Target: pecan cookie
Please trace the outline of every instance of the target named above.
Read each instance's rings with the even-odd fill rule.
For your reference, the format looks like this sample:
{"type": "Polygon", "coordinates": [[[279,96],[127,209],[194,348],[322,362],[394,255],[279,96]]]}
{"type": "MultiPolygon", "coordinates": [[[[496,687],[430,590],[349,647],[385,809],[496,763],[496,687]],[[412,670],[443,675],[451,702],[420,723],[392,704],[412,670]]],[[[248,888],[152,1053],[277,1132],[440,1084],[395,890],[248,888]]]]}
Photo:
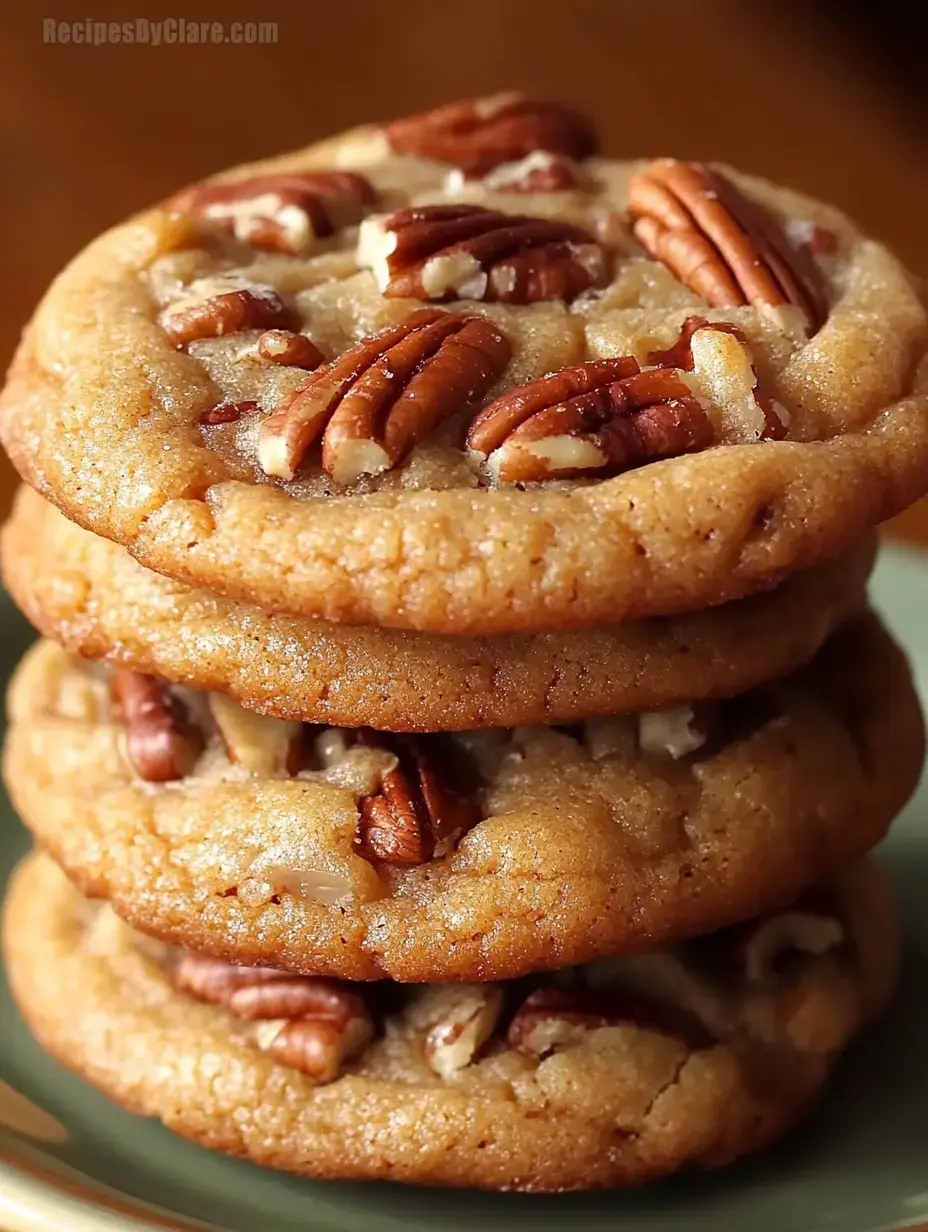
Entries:
{"type": "Polygon", "coordinates": [[[271,609],[317,618],[443,633],[506,633],[574,627],[691,609],[749,595],[833,554],[928,490],[927,318],[910,279],[891,254],[831,208],[727,169],[666,159],[639,164],[594,158],[590,127],[560,107],[505,95],[358,131],[189,189],[95,241],[56,281],[27,331],[3,395],[0,433],[23,476],[78,523],[124,545],[147,567],[271,609]]]}
{"type": "Polygon", "coordinates": [[[178,953],[133,933],[106,908],[85,904],[50,860],[33,856],[15,875],[5,911],[5,949],[13,990],[30,1028],[52,1054],[133,1112],[160,1118],[170,1129],[214,1149],[308,1176],[543,1191],[619,1186],[641,1182],[681,1169],[718,1167],[781,1136],[814,1103],[843,1045],[885,1006],[895,982],[900,942],[887,886],[875,864],[855,865],[782,913],[684,946],[577,967],[518,984],[353,987],[178,953]]]}
{"type": "Polygon", "coordinates": [[[87,894],[107,898],[132,924],[174,943],[243,962],[369,981],[385,975],[403,981],[506,979],[705,931],[781,904],[831,868],[874,846],[914,787],[923,761],[922,721],[905,659],[872,617],[838,632],[808,669],[737,699],[578,725],[414,736],[306,725],[258,716],[219,694],[196,694],[147,675],[101,668],[44,642],[29,653],[12,685],[4,773],[15,803],[36,837],[87,894]]]}
{"type": "Polygon", "coordinates": [[[280,718],[398,730],[430,731],[567,722],[739,693],[787,673],[809,659],[838,625],[865,608],[865,584],[873,562],[875,542],[868,538],[837,560],[796,573],[771,592],[699,613],[616,624],[592,630],[455,639],[403,631],[357,628],[262,611],[208,591],[195,590],[143,568],[123,549],[74,525],[25,487],[1,536],[4,582],[33,625],[74,652],[208,691],[228,693],[252,709],[280,718]]]}

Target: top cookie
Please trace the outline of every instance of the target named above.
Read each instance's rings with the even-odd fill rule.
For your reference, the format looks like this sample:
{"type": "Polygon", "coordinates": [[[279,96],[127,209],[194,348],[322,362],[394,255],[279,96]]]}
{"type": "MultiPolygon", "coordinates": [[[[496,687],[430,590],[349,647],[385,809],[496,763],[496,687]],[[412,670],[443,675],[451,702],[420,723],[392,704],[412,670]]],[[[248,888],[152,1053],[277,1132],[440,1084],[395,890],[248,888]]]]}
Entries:
{"type": "Polygon", "coordinates": [[[597,160],[589,125],[564,108],[507,95],[453,106],[381,127],[371,126],[195,187],[98,239],[57,279],[26,333],[2,399],[2,437],[24,477],[80,524],[124,544],[152,569],[272,608],[315,617],[431,631],[490,633],[592,624],[697,607],[747,595],[833,553],[928,490],[927,317],[903,268],[834,209],[729,170],[662,159],[649,164],[597,160]]]}

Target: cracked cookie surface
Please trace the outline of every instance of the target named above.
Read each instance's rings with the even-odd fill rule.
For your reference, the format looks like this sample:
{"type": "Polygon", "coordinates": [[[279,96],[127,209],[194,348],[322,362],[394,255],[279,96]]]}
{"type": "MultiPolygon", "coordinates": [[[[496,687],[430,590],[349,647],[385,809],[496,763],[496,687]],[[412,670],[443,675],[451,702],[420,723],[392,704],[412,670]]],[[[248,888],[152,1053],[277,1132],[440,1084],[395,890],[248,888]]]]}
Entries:
{"type": "Polygon", "coordinates": [[[476,638],[447,638],[404,631],[354,628],[263,611],[208,591],[196,590],[143,568],[123,549],[74,525],[25,487],[1,536],[4,582],[34,626],[72,651],[208,691],[227,692],[248,707],[282,718],[400,730],[430,731],[567,722],[735,694],[785,674],[811,658],[832,631],[865,606],[864,588],[873,561],[874,543],[866,540],[837,560],[794,575],[771,592],[699,613],[605,626],[594,630],[476,638]]]}
{"type": "Polygon", "coordinates": [[[746,596],[837,552],[928,489],[928,385],[925,314],[907,274],[890,254],[831,208],[735,172],[661,160],[648,166],[588,157],[564,180],[537,166],[453,175],[445,144],[390,146],[389,127],[358,130],[279,159],[243,168],[117,228],[93,243],[56,281],[27,331],[4,392],[0,433],[22,475],[77,522],[126,546],[142,563],[183,581],[302,616],[445,633],[498,633],[581,626],[695,608],[746,596]],[[490,403],[494,431],[468,435],[468,423],[490,403]],[[691,256],[715,254],[693,270],[691,256]]]}
{"type": "Polygon", "coordinates": [[[684,708],[565,728],[522,728],[443,736],[398,737],[333,728],[309,728],[248,713],[220,695],[199,695],[123,671],[107,686],[106,670],[43,642],[27,656],[12,686],[4,773],[16,805],[37,838],[88,894],[105,897],[134,925],[181,945],[244,962],[367,980],[387,975],[402,981],[505,979],[704,931],[777,906],[833,867],[876,844],[918,780],[923,756],[922,722],[907,663],[875,619],[869,616],[835,635],[809,667],[786,680],[717,706],[684,708]]]}
{"type": "MultiPolygon", "coordinates": [[[[4,944],[13,990],[29,1026],[52,1054],[132,1111],[159,1118],[171,1129],[215,1149],[304,1175],[544,1191],[634,1184],[683,1168],[715,1167],[761,1147],[786,1131],[813,1104],[841,1049],[887,1002],[896,979],[899,941],[887,885],[874,864],[854,865],[781,915],[676,948],[556,973],[532,993],[520,986],[371,987],[363,996],[384,998],[384,1007],[365,1042],[320,1084],[273,1052],[276,1027],[240,1006],[238,1013],[178,990],[171,952],[126,928],[106,907],[85,903],[50,860],[36,855],[16,872],[5,908],[4,944]],[[471,1020],[477,1003],[484,1007],[479,1033],[449,1041],[448,1024],[471,1020]]],[[[235,983],[246,985],[253,975],[239,970],[235,983]]]]}

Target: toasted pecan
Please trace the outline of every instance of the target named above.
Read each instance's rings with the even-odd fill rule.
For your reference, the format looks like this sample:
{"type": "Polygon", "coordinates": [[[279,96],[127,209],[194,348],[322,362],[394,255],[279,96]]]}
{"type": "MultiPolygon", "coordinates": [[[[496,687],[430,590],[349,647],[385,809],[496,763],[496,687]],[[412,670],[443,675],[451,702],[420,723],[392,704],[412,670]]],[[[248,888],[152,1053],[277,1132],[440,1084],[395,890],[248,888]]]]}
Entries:
{"type": "Polygon", "coordinates": [[[284,366],[290,366],[313,371],[324,362],[324,356],[317,346],[305,335],[284,329],[270,329],[262,333],[256,344],[256,355],[268,362],[284,366]]]}
{"type": "Polygon", "coordinates": [[[363,175],[346,171],[302,171],[262,175],[224,183],[205,183],[194,185],[177,194],[166,203],[169,210],[205,219],[255,248],[291,254],[305,251],[315,237],[326,237],[343,226],[357,223],[378,199],[372,184],[363,175]]]}
{"type": "Polygon", "coordinates": [[[528,996],[511,1020],[507,1037],[509,1045],[516,1050],[538,1056],[562,1047],[578,1043],[586,1032],[611,1026],[626,1025],[668,1036],[677,1040],[688,1049],[695,1050],[710,1047],[715,1042],[698,1020],[679,1006],[667,1004],[636,994],[606,989],[564,989],[550,987],[538,989],[528,996]]]}
{"type": "Polygon", "coordinates": [[[110,691],[113,716],[126,727],[126,754],[130,763],[143,781],[162,782],[178,780],[191,772],[204,746],[203,734],[190,721],[182,704],[166,683],[155,676],[127,670],[116,670],[110,676],[110,691]]]}
{"type": "Polygon", "coordinates": [[[511,483],[594,475],[613,475],[640,464],[705,448],[713,443],[713,429],[704,409],[678,374],[666,368],[642,372],[632,357],[592,361],[563,369],[508,392],[484,409],[473,422],[466,439],[470,448],[499,482],[511,483]]]}
{"type": "MultiPolygon", "coordinates": [[[[729,334],[746,348],[747,344],[743,331],[731,322],[711,322],[699,316],[691,316],[683,322],[678,338],[668,349],[651,351],[647,357],[649,364],[676,368],[686,371],[694,371],[693,337],[699,330],[709,330],[729,334]]],[[[756,366],[752,362],[751,367],[754,374],[753,398],[764,417],[764,429],[761,439],[778,440],[786,437],[787,423],[784,407],[777,402],[774,396],[761,382],[756,366]]]]}
{"type": "Polygon", "coordinates": [[[364,221],[359,232],[358,263],[372,269],[382,292],[389,297],[406,297],[435,301],[466,299],[524,304],[545,300],[571,301],[590,288],[604,285],[610,275],[608,254],[592,234],[577,226],[555,220],[508,214],[470,204],[440,204],[410,207],[385,216],[374,216],[364,221]]]}
{"type": "Polygon", "coordinates": [[[513,161],[540,150],[581,159],[594,153],[597,146],[596,135],[590,120],[562,104],[530,99],[519,93],[510,92],[493,96],[460,101],[391,122],[383,130],[390,148],[398,153],[411,154],[450,164],[473,176],[480,176],[500,164],[513,161]]]}
{"type": "Polygon", "coordinates": [[[182,956],[172,972],[175,986],[200,1000],[221,1005],[237,1017],[261,1023],[254,1038],[260,1048],[282,1064],[296,1068],[319,1084],[332,1081],[340,1072],[343,1061],[360,1051],[373,1036],[373,1022],[362,997],[338,982],[315,977],[301,977],[268,968],[245,967],[188,952],[182,956]]]}
{"type": "Polygon", "coordinates": [[[265,775],[293,775],[299,772],[302,764],[303,748],[303,725],[298,722],[269,717],[247,709],[222,693],[209,693],[207,697],[210,712],[230,761],[252,774],[265,775]]]}
{"type": "Polygon", "coordinates": [[[713,306],[765,305],[773,308],[792,304],[803,311],[811,334],[818,330],[827,318],[828,307],[822,275],[806,250],[792,246],[778,223],[757,203],[749,199],[724,174],[703,164],[659,158],[629,180],[628,207],[636,237],[649,254],[664,263],[683,283],[713,306]]]}
{"type": "Polygon", "coordinates": [[[454,315],[425,308],[367,338],[308,377],[273,415],[261,425],[258,446],[259,463],[267,474],[291,480],[310,447],[321,437],[323,467],[339,483],[350,483],[362,474],[377,474],[395,465],[441,421],[464,409],[483,394],[504,368],[512,352],[508,340],[491,321],[483,317],[454,315]]]}
{"type": "Polygon", "coordinates": [[[170,306],[159,315],[159,322],[171,342],[178,347],[203,339],[219,337],[244,330],[259,328],[285,328],[293,323],[293,315],[273,288],[263,287],[245,288],[210,297],[188,306],[182,304],[170,306]]]}
{"type": "Polygon", "coordinates": [[[414,866],[449,853],[461,838],[482,819],[474,780],[465,781],[465,775],[449,756],[447,741],[440,736],[395,735],[361,728],[356,737],[360,742],[392,754],[396,763],[381,774],[378,791],[360,799],[356,847],[368,859],[389,865],[414,866]]]}

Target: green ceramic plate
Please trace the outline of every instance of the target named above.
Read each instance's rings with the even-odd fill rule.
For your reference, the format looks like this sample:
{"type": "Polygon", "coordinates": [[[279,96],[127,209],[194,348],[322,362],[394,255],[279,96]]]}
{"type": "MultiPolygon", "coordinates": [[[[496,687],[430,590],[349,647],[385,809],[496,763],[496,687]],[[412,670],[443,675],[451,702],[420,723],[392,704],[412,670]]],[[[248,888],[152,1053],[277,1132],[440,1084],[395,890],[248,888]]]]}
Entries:
{"type": "MultiPolygon", "coordinates": [[[[305,1182],[214,1156],[176,1138],[156,1124],[129,1116],[42,1055],[19,1021],[5,988],[0,986],[0,1228],[7,1232],[41,1228],[44,1232],[156,1228],[283,1232],[299,1229],[380,1232],[507,1232],[582,1229],[586,1232],[870,1232],[928,1222],[928,796],[926,787],[898,823],[885,851],[905,908],[909,945],[906,983],[895,1013],[851,1055],[816,1121],[781,1149],[720,1174],[676,1180],[634,1193],[546,1198],[305,1182]]],[[[877,576],[876,599],[917,662],[923,695],[928,697],[928,557],[894,548],[885,552],[877,576]]],[[[5,678],[29,639],[29,631],[5,603],[0,609],[0,671],[5,678]]],[[[0,883],[28,843],[5,803],[0,836],[0,883]]]]}

